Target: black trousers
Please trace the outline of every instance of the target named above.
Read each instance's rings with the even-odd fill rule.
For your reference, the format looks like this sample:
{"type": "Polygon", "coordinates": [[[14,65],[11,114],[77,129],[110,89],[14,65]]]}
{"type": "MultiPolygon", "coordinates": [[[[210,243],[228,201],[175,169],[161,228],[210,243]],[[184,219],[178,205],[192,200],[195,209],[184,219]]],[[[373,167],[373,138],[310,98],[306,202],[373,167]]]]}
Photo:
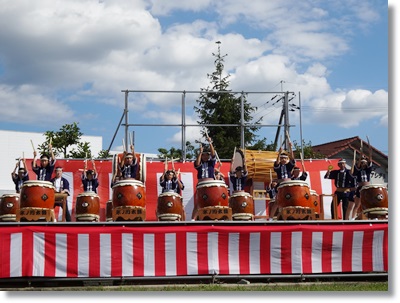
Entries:
{"type": "MultiPolygon", "coordinates": [[[[342,203],[343,215],[344,219],[347,211],[349,201],[349,197],[350,193],[348,192],[339,192],[335,191],[335,194],[337,198],[337,202],[339,206],[341,202],[342,203]]],[[[332,200],[331,205],[331,217],[333,220],[334,216],[334,204],[332,200]]]]}

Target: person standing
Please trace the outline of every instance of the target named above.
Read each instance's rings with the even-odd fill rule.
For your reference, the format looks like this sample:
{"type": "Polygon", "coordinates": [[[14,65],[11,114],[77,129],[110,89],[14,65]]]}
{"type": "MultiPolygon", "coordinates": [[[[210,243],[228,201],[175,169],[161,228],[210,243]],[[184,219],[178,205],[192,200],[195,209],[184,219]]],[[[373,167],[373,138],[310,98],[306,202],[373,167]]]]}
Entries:
{"type": "Polygon", "coordinates": [[[295,161],[291,142],[289,142],[289,153],[288,153],[280,148],[278,154],[277,158],[274,163],[274,170],[277,174],[278,184],[283,181],[292,179],[291,178],[291,173],[294,167],[295,167],[296,161],[295,161]]]}
{"type": "MultiPolygon", "coordinates": [[[[350,194],[354,185],[354,178],[351,174],[350,170],[346,168],[346,160],[341,158],[338,162],[339,169],[332,170],[332,166],[329,166],[328,170],[323,178],[328,179],[333,179],[336,187],[334,194],[337,198],[338,206],[342,202],[343,215],[344,219],[348,219],[346,217],[348,207],[349,199],[350,194]]],[[[331,207],[331,218],[334,219],[334,204],[332,200],[331,207]]]]}
{"type": "Polygon", "coordinates": [[[277,179],[272,179],[269,185],[269,186],[266,187],[266,191],[270,199],[268,203],[269,215],[269,221],[272,221],[278,208],[278,204],[276,200],[277,190],[277,186],[278,184],[277,179]]]}
{"type": "Polygon", "coordinates": [[[245,161],[243,161],[244,165],[243,167],[241,166],[237,166],[234,170],[233,166],[234,160],[233,158],[231,161],[231,168],[229,172],[229,178],[231,182],[233,187],[233,191],[244,191],[244,189],[246,182],[248,174],[246,167],[245,161]]]}
{"type": "MultiPolygon", "coordinates": [[[[65,194],[68,196],[66,197],[70,196],[70,188],[69,181],[65,178],[64,178],[62,174],[63,172],[63,168],[59,166],[55,168],[55,177],[51,179],[50,183],[51,182],[52,182],[56,193],[65,194]]],[[[66,215],[66,221],[69,222],[71,221],[71,215],[68,208],[68,197],[66,200],[65,206],[66,204],[66,211],[65,209],[66,215]]]]}
{"type": "Polygon", "coordinates": [[[124,151],[123,157],[121,161],[122,165],[120,165],[120,170],[123,179],[129,179],[131,178],[136,179],[137,175],[138,167],[138,161],[135,155],[134,149],[134,145],[131,145],[131,152],[124,151]]]}
{"type": "Polygon", "coordinates": [[[162,193],[167,192],[174,192],[180,195],[181,195],[182,190],[184,190],[184,186],[183,182],[179,179],[179,172],[180,171],[176,172],[173,170],[166,170],[160,178],[159,183],[162,188],[162,193]]]}
{"type": "Polygon", "coordinates": [[[20,165],[21,159],[18,159],[18,160],[14,169],[11,173],[11,177],[13,182],[15,186],[16,193],[20,193],[21,189],[22,186],[24,182],[29,180],[29,176],[28,172],[26,168],[26,163],[25,158],[22,159],[23,165],[23,166],[20,165]]]}
{"type": "Polygon", "coordinates": [[[306,181],[308,174],[305,170],[304,164],[302,162],[302,172],[298,166],[295,166],[292,171],[292,173],[291,180],[295,180],[306,181]]]}
{"type": "Polygon", "coordinates": [[[84,169],[82,173],[81,180],[82,180],[83,188],[85,192],[93,192],[97,194],[97,189],[99,185],[97,172],[96,169],[94,160],[92,158],[92,162],[93,170],[87,170],[87,161],[85,161],[85,164],[84,169]]]}
{"type": "Polygon", "coordinates": [[[34,152],[34,158],[32,162],[32,168],[33,172],[37,175],[37,180],[46,181],[51,181],[53,172],[55,167],[56,159],[53,152],[51,143],[50,145],[49,143],[50,158],[47,154],[42,154],[40,158],[40,165],[37,165],[37,153],[35,149],[34,152]]]}
{"type": "Polygon", "coordinates": [[[213,146],[211,138],[207,137],[208,143],[209,141],[210,151],[205,151],[202,144],[200,146],[200,151],[194,163],[194,166],[197,172],[197,178],[199,182],[201,179],[210,178],[215,179],[214,170],[214,169],[216,162],[216,155],[215,150],[213,146]]]}

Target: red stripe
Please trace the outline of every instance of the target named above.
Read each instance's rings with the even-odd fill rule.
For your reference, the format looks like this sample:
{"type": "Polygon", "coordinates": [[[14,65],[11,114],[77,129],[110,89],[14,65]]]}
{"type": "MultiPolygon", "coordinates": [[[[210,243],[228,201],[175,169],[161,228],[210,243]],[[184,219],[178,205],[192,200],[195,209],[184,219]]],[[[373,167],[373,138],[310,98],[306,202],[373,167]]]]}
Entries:
{"type": "Polygon", "coordinates": [[[240,274],[248,274],[250,273],[249,254],[249,245],[250,241],[248,232],[244,232],[239,234],[239,262],[240,274]]]}
{"type": "Polygon", "coordinates": [[[89,276],[92,277],[99,277],[100,275],[100,234],[98,233],[90,233],[89,236],[89,276]]]}
{"type": "Polygon", "coordinates": [[[134,232],[136,233],[133,233],[133,250],[134,266],[134,270],[133,275],[136,276],[143,276],[144,274],[144,252],[143,233],[138,232],[134,232]]]}
{"type": "Polygon", "coordinates": [[[312,230],[306,229],[308,230],[303,231],[302,234],[302,267],[303,273],[307,274],[312,273],[312,230]]]}
{"type": "Polygon", "coordinates": [[[332,248],[333,242],[332,244],[333,238],[333,232],[329,230],[327,230],[323,232],[322,237],[322,251],[321,260],[322,264],[321,269],[322,269],[322,273],[331,273],[332,271],[332,248]],[[324,253],[322,252],[327,251],[331,253],[324,253]]]}
{"type": "Polygon", "coordinates": [[[185,232],[177,232],[176,235],[176,253],[177,265],[176,263],[177,269],[177,275],[187,275],[187,253],[186,255],[187,247],[186,237],[187,233],[185,232]]]}
{"type": "Polygon", "coordinates": [[[270,253],[271,249],[271,232],[265,231],[260,233],[260,273],[270,274],[271,272],[271,257],[270,253]]]}
{"type": "Polygon", "coordinates": [[[78,275],[78,250],[77,252],[78,246],[78,234],[76,233],[67,233],[67,277],[77,277],[78,275]]]}
{"type": "Polygon", "coordinates": [[[281,268],[282,274],[291,274],[292,272],[292,259],[291,261],[292,254],[291,250],[292,246],[292,232],[290,231],[283,231],[281,234],[281,268]]]}
{"type": "Polygon", "coordinates": [[[362,271],[364,271],[368,272],[373,271],[373,250],[372,252],[373,245],[372,247],[373,241],[373,231],[365,231],[364,233],[362,247],[362,271]]]}
{"type": "Polygon", "coordinates": [[[111,276],[122,276],[122,233],[113,233],[115,232],[111,233],[111,276]]]}
{"type": "Polygon", "coordinates": [[[389,256],[388,249],[388,226],[384,227],[383,226],[384,233],[384,237],[382,250],[383,254],[384,270],[385,271],[387,272],[388,270],[388,254],[389,256]]]}
{"type": "Polygon", "coordinates": [[[344,230],[343,234],[343,238],[342,255],[342,272],[351,272],[352,270],[352,257],[353,253],[352,249],[353,241],[353,231],[344,230]]]}
{"type": "Polygon", "coordinates": [[[7,232],[8,233],[0,233],[0,244],[1,242],[0,251],[0,261],[1,259],[0,266],[0,278],[6,278],[10,277],[10,253],[11,237],[11,233],[7,232]],[[3,249],[3,248],[7,248],[8,249],[3,249]]]}
{"type": "Polygon", "coordinates": [[[209,274],[208,253],[208,244],[207,246],[208,240],[207,233],[205,232],[200,232],[198,233],[197,234],[197,247],[198,267],[198,274],[201,275],[209,274]]]}
{"type": "Polygon", "coordinates": [[[23,232],[22,237],[22,250],[21,248],[22,256],[22,275],[25,276],[32,276],[33,270],[33,235],[32,231],[28,229],[23,232]]]}
{"type": "Polygon", "coordinates": [[[218,251],[219,269],[219,273],[222,274],[229,274],[229,257],[228,259],[229,253],[229,234],[225,233],[218,233],[218,251]]]}
{"type": "Polygon", "coordinates": [[[166,266],[165,245],[165,233],[155,233],[155,236],[154,241],[155,239],[154,247],[155,253],[154,251],[155,263],[155,276],[165,276],[166,274],[166,266]]]}
{"type": "Polygon", "coordinates": [[[55,233],[44,233],[44,255],[45,253],[44,260],[44,275],[47,276],[55,276],[56,268],[56,258],[55,251],[56,247],[55,242],[55,233]]]}

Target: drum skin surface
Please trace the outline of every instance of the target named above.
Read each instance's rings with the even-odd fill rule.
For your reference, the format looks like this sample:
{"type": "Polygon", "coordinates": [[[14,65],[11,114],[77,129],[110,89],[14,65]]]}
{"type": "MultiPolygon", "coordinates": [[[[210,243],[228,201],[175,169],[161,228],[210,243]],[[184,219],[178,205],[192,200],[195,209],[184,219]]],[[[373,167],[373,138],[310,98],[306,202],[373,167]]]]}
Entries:
{"type": "Polygon", "coordinates": [[[112,196],[113,209],[120,206],[132,206],[145,207],[146,203],[146,196],[143,183],[140,181],[133,179],[127,179],[117,182],[112,188],[113,191],[112,196]]]}
{"type": "Polygon", "coordinates": [[[215,180],[211,179],[211,180],[200,181],[197,185],[196,189],[195,198],[195,206],[197,202],[198,208],[202,208],[212,206],[229,206],[228,188],[225,182],[221,180],[215,180]]]}
{"type": "Polygon", "coordinates": [[[361,203],[363,210],[374,208],[388,208],[388,195],[387,188],[382,184],[375,184],[373,185],[366,185],[361,188],[360,193],[361,203]]]}
{"type": "Polygon", "coordinates": [[[244,213],[248,213],[249,214],[254,215],[254,201],[252,196],[248,193],[244,191],[237,191],[232,194],[229,198],[229,205],[232,209],[232,214],[244,213]]]}
{"type": "Polygon", "coordinates": [[[84,192],[86,193],[82,193],[77,196],[76,205],[76,215],[90,214],[95,215],[99,215],[100,213],[100,201],[99,197],[96,193],[88,192],[84,192]]]}
{"type": "Polygon", "coordinates": [[[278,190],[277,194],[276,199],[280,208],[296,206],[312,208],[315,209],[315,208],[308,184],[307,182],[296,180],[290,181],[284,181],[279,184],[278,190]]]}
{"type": "Polygon", "coordinates": [[[20,194],[4,194],[0,199],[0,217],[4,215],[16,215],[20,208],[20,194]]]}
{"type": "Polygon", "coordinates": [[[55,197],[55,189],[51,182],[45,181],[39,181],[29,180],[25,181],[21,189],[20,198],[20,208],[31,207],[41,208],[54,209],[55,197]]]}
{"type": "Polygon", "coordinates": [[[182,196],[174,192],[164,192],[166,193],[161,193],[158,198],[157,205],[157,215],[170,214],[177,214],[183,216],[183,201],[182,196]]]}

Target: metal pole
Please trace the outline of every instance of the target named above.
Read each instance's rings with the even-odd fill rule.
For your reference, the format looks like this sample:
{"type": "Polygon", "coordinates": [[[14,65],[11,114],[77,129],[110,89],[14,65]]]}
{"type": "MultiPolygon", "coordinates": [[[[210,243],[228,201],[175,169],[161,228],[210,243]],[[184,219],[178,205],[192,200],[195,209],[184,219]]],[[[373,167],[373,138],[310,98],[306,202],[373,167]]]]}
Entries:
{"type": "Polygon", "coordinates": [[[182,138],[181,146],[182,152],[182,161],[185,162],[186,158],[186,135],[185,116],[185,96],[186,96],[185,92],[183,92],[182,97],[182,128],[181,126],[182,138]]]}
{"type": "Polygon", "coordinates": [[[288,92],[285,92],[284,95],[284,105],[285,119],[284,124],[285,136],[284,134],[285,141],[284,139],[285,145],[285,150],[288,150],[289,144],[288,139],[289,141],[289,139],[286,134],[289,134],[290,136],[289,129],[289,117],[288,100],[288,92]]]}
{"type": "Polygon", "coordinates": [[[244,115],[244,94],[243,91],[240,98],[241,106],[241,149],[244,150],[245,146],[244,129],[244,122],[245,124],[244,115]]]}
{"type": "Polygon", "coordinates": [[[300,139],[301,149],[302,159],[304,159],[304,149],[303,145],[302,130],[302,121],[301,104],[301,100],[300,91],[299,93],[299,116],[300,132],[300,139]]]}
{"type": "Polygon", "coordinates": [[[129,151],[129,148],[127,147],[129,143],[128,138],[129,140],[129,135],[128,128],[129,130],[128,119],[128,96],[129,92],[127,90],[125,93],[125,143],[127,151],[129,151]]]}

